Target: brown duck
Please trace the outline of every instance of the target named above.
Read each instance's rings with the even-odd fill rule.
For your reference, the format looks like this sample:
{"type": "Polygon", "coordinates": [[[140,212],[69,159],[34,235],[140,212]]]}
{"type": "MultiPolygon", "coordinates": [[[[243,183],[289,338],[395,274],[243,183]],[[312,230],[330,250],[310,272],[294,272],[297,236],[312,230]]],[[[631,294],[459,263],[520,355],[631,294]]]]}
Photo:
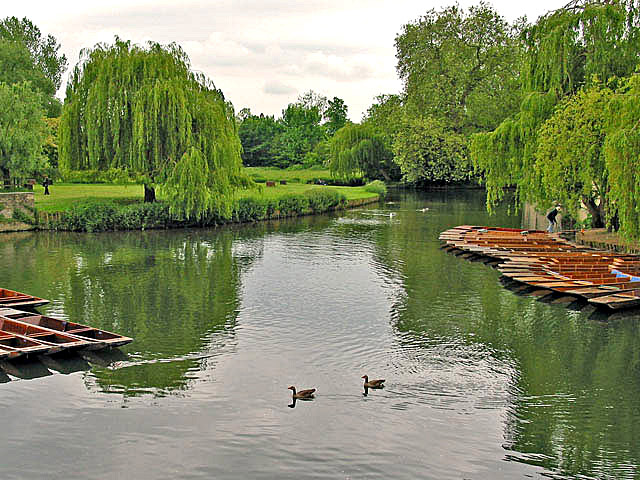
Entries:
{"type": "Polygon", "coordinates": [[[308,389],[297,392],[295,386],[291,386],[287,388],[291,390],[292,390],[294,400],[295,399],[309,399],[314,398],[314,393],[317,389],[308,389]]]}
{"type": "Polygon", "coordinates": [[[367,374],[360,377],[364,379],[364,387],[366,388],[370,388],[374,389],[379,388],[383,388],[384,386],[385,379],[378,379],[369,381],[367,374]]]}

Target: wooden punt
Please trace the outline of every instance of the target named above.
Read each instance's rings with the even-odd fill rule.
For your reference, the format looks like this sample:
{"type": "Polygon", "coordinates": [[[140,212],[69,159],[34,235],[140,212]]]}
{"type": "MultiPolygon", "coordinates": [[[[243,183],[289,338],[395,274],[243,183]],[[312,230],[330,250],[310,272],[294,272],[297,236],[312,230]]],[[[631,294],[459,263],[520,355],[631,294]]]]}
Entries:
{"type": "Polygon", "coordinates": [[[38,326],[1,316],[0,317],[0,333],[7,333],[32,340],[45,345],[49,345],[53,347],[58,346],[60,350],[52,349],[49,354],[56,353],[63,350],[73,350],[90,347],[94,342],[75,336],[55,331],[38,326]]]}
{"type": "Polygon", "coordinates": [[[3,288],[0,288],[0,306],[14,307],[33,308],[44,305],[49,303],[49,301],[44,299],[19,292],[3,288]]]}
{"type": "Polygon", "coordinates": [[[630,308],[640,306],[640,289],[633,289],[620,292],[612,293],[613,294],[588,299],[589,303],[599,306],[606,307],[613,310],[618,310],[624,308],[630,308]]]}
{"type": "Polygon", "coordinates": [[[9,352],[8,359],[12,360],[22,356],[35,355],[44,355],[57,353],[63,349],[60,346],[42,342],[19,335],[6,332],[0,330],[0,348],[2,351],[9,352]]]}
{"type": "Polygon", "coordinates": [[[589,247],[580,246],[563,239],[559,236],[540,231],[464,225],[442,232],[439,237],[446,250],[464,258],[476,259],[480,256],[489,258],[491,262],[513,285],[522,284],[522,288],[531,290],[540,295],[553,292],[563,294],[565,302],[577,297],[590,301],[594,305],[603,305],[611,309],[626,308],[640,305],[640,255],[620,254],[595,250],[589,247]]]}
{"type": "Polygon", "coordinates": [[[16,320],[22,323],[41,328],[50,332],[59,333],[80,339],[86,342],[83,348],[94,350],[108,347],[113,348],[121,346],[133,342],[132,338],[121,335],[89,326],[77,323],[33,313],[23,312],[13,309],[0,308],[0,317],[16,320]]]}
{"type": "Polygon", "coordinates": [[[629,282],[626,284],[602,285],[586,287],[576,289],[566,290],[565,293],[577,295],[586,299],[600,297],[617,293],[621,293],[640,288],[640,282],[629,282]]]}

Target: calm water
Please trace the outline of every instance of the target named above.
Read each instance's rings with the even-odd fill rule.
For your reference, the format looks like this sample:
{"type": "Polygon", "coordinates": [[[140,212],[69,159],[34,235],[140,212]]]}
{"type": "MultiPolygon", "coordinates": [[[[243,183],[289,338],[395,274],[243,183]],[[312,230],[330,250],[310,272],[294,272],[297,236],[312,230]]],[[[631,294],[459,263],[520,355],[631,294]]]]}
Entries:
{"type": "Polygon", "coordinates": [[[0,479],[271,479],[318,478],[389,479],[640,478],[640,317],[607,318],[515,294],[503,286],[495,269],[443,253],[436,238],[441,231],[459,224],[519,225],[519,219],[503,213],[488,218],[481,191],[395,195],[394,202],[329,216],[221,230],[159,231],[90,235],[34,233],[2,235],[0,246],[0,277],[3,286],[50,299],[46,313],[130,335],[136,342],[109,355],[42,360],[25,364],[4,364],[0,374],[1,429],[0,479]],[[318,389],[315,401],[292,403],[288,385],[318,389]],[[387,379],[387,388],[363,393],[361,375],[387,379]]]}

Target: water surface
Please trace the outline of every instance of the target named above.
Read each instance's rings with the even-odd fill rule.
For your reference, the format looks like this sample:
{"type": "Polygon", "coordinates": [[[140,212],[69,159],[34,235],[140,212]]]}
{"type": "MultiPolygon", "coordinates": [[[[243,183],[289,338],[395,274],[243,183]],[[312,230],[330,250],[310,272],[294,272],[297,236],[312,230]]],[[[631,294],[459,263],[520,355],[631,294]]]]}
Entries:
{"type": "Polygon", "coordinates": [[[1,430],[0,478],[102,479],[107,478],[165,479],[326,478],[398,479],[637,478],[640,459],[640,332],[637,314],[608,319],[588,309],[576,310],[517,294],[500,284],[498,272],[480,262],[470,262],[439,250],[438,233],[458,224],[520,226],[520,218],[502,213],[488,217],[480,190],[396,194],[386,203],[333,215],[222,229],[136,232],[98,234],[24,233],[3,235],[0,249],[2,286],[51,299],[42,312],[135,337],[135,342],[112,353],[4,365],[0,373],[0,403],[5,408],[1,430]],[[318,389],[315,401],[292,403],[289,386],[318,389]],[[387,379],[387,388],[363,393],[361,375],[387,379]]]}

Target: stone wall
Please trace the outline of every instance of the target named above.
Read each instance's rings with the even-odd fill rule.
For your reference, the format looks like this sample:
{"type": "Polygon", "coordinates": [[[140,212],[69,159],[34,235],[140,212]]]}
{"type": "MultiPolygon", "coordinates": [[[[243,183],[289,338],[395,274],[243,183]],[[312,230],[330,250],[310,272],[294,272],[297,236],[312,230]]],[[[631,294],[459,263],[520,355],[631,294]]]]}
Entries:
{"type": "Polygon", "coordinates": [[[30,230],[35,227],[29,224],[13,220],[14,211],[19,210],[30,217],[33,217],[34,201],[34,194],[30,192],[15,192],[13,193],[0,193],[0,232],[7,231],[15,231],[30,230]]]}

